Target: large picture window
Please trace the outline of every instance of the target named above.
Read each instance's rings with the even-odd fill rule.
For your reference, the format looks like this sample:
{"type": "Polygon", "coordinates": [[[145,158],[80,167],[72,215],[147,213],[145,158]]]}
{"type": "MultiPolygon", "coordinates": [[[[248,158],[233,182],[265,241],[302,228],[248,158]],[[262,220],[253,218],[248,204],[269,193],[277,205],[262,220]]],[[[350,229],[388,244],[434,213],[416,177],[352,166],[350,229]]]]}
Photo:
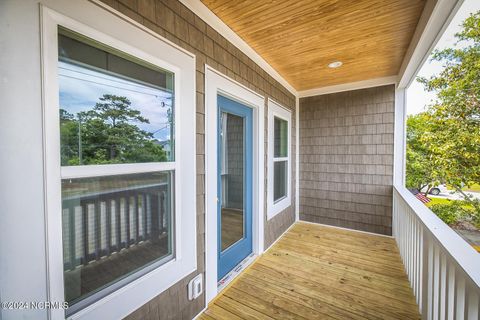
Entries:
{"type": "Polygon", "coordinates": [[[268,208],[267,215],[269,219],[291,205],[291,153],[290,149],[291,137],[291,112],[269,99],[268,104],[268,114],[269,134],[268,143],[269,147],[268,160],[268,208]]]}
{"type": "Polygon", "coordinates": [[[195,112],[195,57],[158,36],[89,2],[60,2],[54,6],[59,12],[42,6],[42,64],[43,68],[45,153],[47,249],[48,271],[48,296],[51,301],[67,301],[69,306],[66,310],[49,310],[52,319],[88,319],[123,318],[193,272],[196,268],[195,112]]]}
{"type": "Polygon", "coordinates": [[[174,255],[172,201],[174,194],[172,187],[175,180],[174,119],[174,74],[137,59],[70,31],[59,28],[58,47],[60,154],[62,169],[62,215],[65,299],[74,310],[109,293],[130,278],[141,275],[150,269],[172,259],[174,255]],[[123,174],[123,164],[153,163],[172,162],[172,170],[151,172],[152,166],[145,170],[139,165],[133,174],[123,174]],[[69,167],[87,166],[78,177],[69,167]],[[108,174],[93,169],[102,166],[108,174]]]}

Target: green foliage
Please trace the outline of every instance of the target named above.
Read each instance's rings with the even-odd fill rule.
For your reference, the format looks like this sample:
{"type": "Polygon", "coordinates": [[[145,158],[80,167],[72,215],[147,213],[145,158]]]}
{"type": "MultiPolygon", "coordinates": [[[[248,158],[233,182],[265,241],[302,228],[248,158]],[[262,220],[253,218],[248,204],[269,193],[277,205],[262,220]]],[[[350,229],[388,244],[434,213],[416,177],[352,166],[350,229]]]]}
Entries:
{"type": "Polygon", "coordinates": [[[435,204],[429,207],[439,218],[447,224],[450,225],[457,223],[461,217],[465,215],[464,210],[459,201],[450,201],[449,203],[439,204],[435,204]]]}
{"type": "MultiPolygon", "coordinates": [[[[423,118],[425,129],[418,142],[427,150],[428,157],[425,166],[429,169],[434,180],[441,181],[454,187],[458,192],[463,193],[462,186],[480,183],[480,12],[476,12],[464,21],[462,31],[457,34],[458,44],[463,45],[434,52],[431,59],[443,62],[444,68],[440,73],[429,78],[418,78],[427,91],[432,91],[436,93],[437,99],[428,109],[423,118]]],[[[465,199],[475,208],[476,216],[480,216],[480,202],[470,199],[464,194],[465,199]]]]}
{"type": "Polygon", "coordinates": [[[61,161],[62,165],[69,165],[76,159],[75,164],[78,164],[78,124],[75,120],[73,115],[68,113],[65,109],[60,109],[60,125],[61,161]]]}
{"type": "Polygon", "coordinates": [[[157,143],[152,134],[141,129],[134,123],[149,123],[148,119],[144,118],[139,111],[131,108],[131,102],[125,97],[106,94],[99,98],[99,102],[90,110],[86,112],[81,112],[75,116],[61,108],[60,112],[61,148],[61,159],[62,165],[131,163],[164,161],[168,159],[162,146],[157,143]]]}
{"type": "Polygon", "coordinates": [[[410,115],[407,119],[407,128],[406,137],[407,141],[406,150],[406,184],[407,188],[414,188],[419,190],[428,185],[432,186],[439,184],[438,177],[434,176],[435,171],[433,171],[429,163],[431,163],[433,155],[428,148],[423,142],[422,137],[429,130],[428,125],[428,114],[424,113],[420,113],[415,115],[410,115]]]}
{"type": "Polygon", "coordinates": [[[437,204],[447,204],[451,203],[452,200],[443,198],[431,197],[430,199],[431,201],[424,204],[428,207],[430,207],[437,204]]]}
{"type": "Polygon", "coordinates": [[[473,206],[466,201],[460,200],[453,200],[433,198],[431,202],[427,204],[433,212],[441,219],[447,224],[451,225],[464,220],[470,221],[474,224],[479,225],[480,221],[473,206]]]}
{"type": "Polygon", "coordinates": [[[463,190],[471,192],[476,192],[480,193],[480,184],[473,184],[475,183],[472,184],[468,187],[464,187],[463,190]]]}

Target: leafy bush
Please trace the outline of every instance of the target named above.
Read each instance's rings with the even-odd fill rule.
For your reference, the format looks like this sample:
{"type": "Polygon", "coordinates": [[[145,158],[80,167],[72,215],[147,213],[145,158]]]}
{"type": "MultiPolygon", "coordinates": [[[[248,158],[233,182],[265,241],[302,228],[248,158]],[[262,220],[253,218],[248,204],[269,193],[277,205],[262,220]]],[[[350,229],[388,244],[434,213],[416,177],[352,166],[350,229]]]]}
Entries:
{"type": "Polygon", "coordinates": [[[465,206],[465,201],[449,201],[448,203],[436,204],[430,206],[430,209],[444,222],[449,225],[454,224],[463,218],[467,218],[471,216],[471,210],[465,206]]]}
{"type": "Polygon", "coordinates": [[[470,208],[467,208],[470,214],[472,221],[477,228],[480,229],[480,213],[478,209],[479,207],[480,209],[480,200],[478,199],[474,199],[470,208]]]}

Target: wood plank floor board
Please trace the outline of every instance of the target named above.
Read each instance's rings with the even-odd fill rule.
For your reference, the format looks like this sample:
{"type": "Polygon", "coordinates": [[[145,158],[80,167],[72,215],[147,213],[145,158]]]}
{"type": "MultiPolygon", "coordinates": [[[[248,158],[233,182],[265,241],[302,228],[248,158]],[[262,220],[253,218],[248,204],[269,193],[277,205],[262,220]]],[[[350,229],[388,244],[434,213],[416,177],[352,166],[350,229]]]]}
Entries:
{"type": "Polygon", "coordinates": [[[349,240],[338,238],[316,235],[303,233],[293,228],[292,232],[287,234],[285,238],[291,238],[295,239],[309,243],[313,243],[320,242],[326,245],[330,245],[334,247],[342,248],[356,252],[363,252],[371,254],[381,255],[399,261],[398,252],[393,252],[391,251],[394,246],[393,244],[389,245],[382,245],[381,247],[377,247],[366,244],[364,245],[360,244],[354,239],[349,239],[349,240]]]}
{"type": "Polygon", "coordinates": [[[240,302],[259,312],[263,313],[275,319],[306,319],[288,310],[284,309],[276,304],[275,296],[269,295],[264,292],[258,292],[255,288],[246,286],[243,282],[238,281],[235,285],[225,292],[225,296],[240,302]]]}
{"type": "Polygon", "coordinates": [[[312,281],[308,279],[291,276],[285,273],[280,277],[264,273],[254,275],[259,276],[264,281],[277,284],[289,290],[293,290],[313,297],[321,300],[326,303],[339,306],[354,314],[362,315],[368,319],[411,319],[408,313],[402,312],[389,306],[380,306],[377,302],[366,297],[355,294],[350,294],[342,290],[338,287],[331,287],[312,281]]]}
{"type": "Polygon", "coordinates": [[[196,320],[215,320],[215,319],[209,316],[205,313],[203,313],[197,317],[196,320]]]}
{"type": "Polygon", "coordinates": [[[340,251],[335,249],[331,249],[336,252],[331,252],[320,251],[319,248],[311,249],[306,245],[302,245],[290,242],[290,243],[281,242],[272,251],[272,255],[274,252],[279,253],[283,252],[285,253],[292,252],[292,254],[303,255],[309,258],[308,260],[327,262],[331,261],[340,264],[350,266],[355,268],[380,274],[402,280],[406,279],[403,267],[397,263],[396,265],[391,263],[385,259],[384,261],[376,259],[372,259],[367,256],[360,258],[354,255],[351,256],[345,253],[349,251],[340,251]]]}
{"type": "Polygon", "coordinates": [[[363,265],[370,265],[382,269],[388,268],[399,272],[397,277],[401,278],[403,275],[404,268],[401,261],[395,261],[386,257],[382,258],[381,254],[373,253],[367,251],[363,252],[349,250],[338,246],[331,245],[324,243],[320,245],[314,245],[289,238],[285,238],[278,242],[278,249],[281,249],[291,251],[298,251],[301,253],[307,253],[312,256],[325,256],[338,258],[339,261],[344,260],[355,260],[363,265]]]}
{"type": "Polygon", "coordinates": [[[353,286],[357,286],[360,288],[367,288],[376,290],[378,288],[382,288],[382,294],[386,294],[388,296],[404,297],[410,299],[412,298],[412,291],[410,287],[406,285],[403,281],[399,281],[395,279],[389,279],[385,277],[378,277],[370,276],[374,273],[367,274],[354,272],[350,269],[343,269],[333,268],[327,262],[326,266],[319,266],[318,263],[307,261],[302,261],[301,268],[298,268],[298,261],[297,257],[291,255],[287,256],[278,256],[268,255],[259,260],[259,264],[265,265],[271,269],[273,263],[274,264],[279,266],[279,268],[293,268],[293,272],[299,276],[318,277],[331,281],[336,281],[346,283],[353,286]]]}
{"type": "Polygon", "coordinates": [[[371,279],[375,278],[379,280],[383,283],[389,283],[393,285],[403,286],[410,290],[410,286],[407,279],[403,277],[399,277],[393,273],[388,274],[373,272],[362,266],[354,263],[348,264],[344,264],[331,260],[327,261],[304,254],[290,251],[286,252],[280,248],[271,249],[272,252],[266,253],[269,255],[283,256],[302,261],[302,264],[308,262],[316,264],[319,271],[331,273],[331,272],[344,274],[345,272],[357,275],[366,279],[371,279]]]}
{"type": "Polygon", "coordinates": [[[398,270],[399,271],[404,271],[403,265],[399,264],[400,261],[396,260],[392,260],[378,255],[368,254],[363,254],[363,252],[354,252],[341,248],[335,247],[334,249],[330,246],[325,244],[317,245],[300,241],[296,239],[289,238],[285,238],[278,242],[279,246],[300,246],[309,249],[312,253],[323,254],[329,256],[345,257],[347,259],[354,259],[364,264],[372,264],[377,266],[379,265],[398,270]]]}
{"type": "Polygon", "coordinates": [[[417,305],[403,267],[394,239],[390,238],[325,226],[297,222],[285,235],[260,257],[211,303],[201,319],[255,319],[259,320],[282,319],[352,319],[356,320],[369,319],[387,320],[406,319],[420,319],[417,305]]]}
{"type": "Polygon", "coordinates": [[[317,319],[335,319],[326,314],[297,302],[291,295],[285,296],[281,294],[278,290],[273,290],[268,285],[268,283],[258,280],[264,280],[250,276],[247,274],[238,282],[238,289],[248,294],[256,294],[258,298],[267,301],[282,310],[280,314],[270,315],[279,318],[283,318],[283,313],[289,312],[294,315],[294,318],[317,319]]]}
{"type": "Polygon", "coordinates": [[[242,318],[238,316],[234,313],[228,311],[222,308],[216,304],[213,305],[209,307],[205,312],[206,315],[211,317],[211,318],[219,320],[224,319],[238,320],[242,320],[242,318]]]}
{"type": "Polygon", "coordinates": [[[275,257],[265,257],[265,259],[259,260],[255,267],[257,269],[264,267],[271,271],[278,269],[287,269],[293,274],[300,277],[303,276],[313,280],[314,281],[320,281],[334,287],[340,284],[350,286],[360,294],[361,294],[365,291],[374,293],[389,299],[395,299],[415,306],[416,304],[415,300],[412,295],[410,288],[394,285],[390,283],[381,283],[375,279],[367,277],[354,277],[349,273],[345,272],[341,273],[330,272],[332,273],[318,272],[318,268],[314,265],[309,267],[308,263],[303,263],[301,270],[294,260],[290,261],[286,259],[275,257]],[[383,289],[380,292],[378,289],[379,287],[383,289]],[[276,267],[272,267],[273,263],[276,267]]]}
{"type": "Polygon", "coordinates": [[[396,249],[394,241],[390,243],[372,244],[367,241],[360,241],[354,238],[338,237],[336,235],[321,233],[323,234],[311,234],[296,228],[292,228],[291,233],[286,234],[286,239],[296,239],[307,243],[331,245],[333,243],[337,244],[340,248],[344,248],[348,250],[353,250],[353,252],[370,252],[374,254],[381,254],[394,260],[399,261],[398,252],[392,250],[396,249]]]}
{"type": "Polygon", "coordinates": [[[391,261],[374,258],[373,260],[376,264],[367,261],[371,259],[366,256],[362,259],[357,259],[354,255],[350,256],[346,250],[338,251],[339,254],[323,254],[323,252],[318,252],[317,249],[323,247],[310,248],[306,245],[298,244],[292,241],[287,243],[282,242],[270,252],[268,253],[280,252],[297,254],[298,255],[304,255],[314,262],[319,260],[324,263],[332,261],[334,263],[345,265],[368,271],[369,266],[375,272],[387,276],[403,280],[408,278],[404,272],[404,269],[400,261],[397,263],[395,268],[390,268],[391,264],[391,261]]]}
{"type": "MultiPolygon", "coordinates": [[[[297,230],[304,230],[307,232],[318,234],[321,233],[325,233],[331,235],[339,236],[343,235],[349,239],[363,239],[372,243],[376,243],[395,244],[395,239],[389,236],[379,235],[374,234],[365,232],[334,227],[323,225],[307,223],[300,223],[293,226],[297,230]]],[[[394,249],[397,251],[397,248],[394,249]]]]}
{"type": "Polygon", "coordinates": [[[343,229],[327,227],[318,229],[303,225],[295,225],[292,229],[293,232],[300,232],[306,235],[311,235],[323,237],[327,238],[340,239],[344,240],[353,244],[373,246],[380,247],[386,247],[390,250],[397,252],[397,248],[392,248],[392,244],[396,244],[394,238],[388,237],[381,237],[373,235],[360,232],[356,232],[352,235],[347,233],[343,229]]]}
{"type": "Polygon", "coordinates": [[[347,318],[355,320],[361,320],[365,318],[349,312],[342,308],[326,303],[320,299],[312,297],[311,295],[307,295],[290,288],[284,288],[278,283],[271,283],[259,277],[257,278],[255,274],[249,273],[251,274],[246,274],[243,280],[247,282],[251,283],[255,286],[260,286],[264,289],[291,300],[306,307],[310,308],[319,312],[322,319],[337,319],[339,320],[347,318]]]}
{"type": "Polygon", "coordinates": [[[321,249],[339,252],[346,258],[354,257],[358,257],[360,255],[363,260],[370,260],[378,263],[379,261],[382,266],[387,263],[389,263],[399,269],[403,269],[401,264],[401,260],[395,260],[385,255],[382,260],[382,255],[380,252],[376,252],[369,250],[365,249],[362,251],[357,248],[351,248],[331,242],[330,243],[322,240],[322,244],[317,246],[312,244],[308,242],[299,241],[298,238],[292,238],[286,237],[279,242],[279,246],[285,245],[290,246],[297,246],[306,249],[309,247],[309,253],[311,250],[316,251],[317,249],[321,249]],[[349,254],[345,254],[346,251],[349,254]]]}
{"type": "Polygon", "coordinates": [[[222,296],[216,303],[221,307],[228,311],[238,313],[236,314],[245,319],[262,320],[275,320],[271,317],[247,306],[237,301],[232,299],[227,296],[222,296]]]}
{"type": "Polygon", "coordinates": [[[375,314],[382,310],[387,309],[383,317],[387,318],[392,314],[397,314],[411,319],[413,314],[408,311],[417,307],[406,302],[391,299],[365,290],[360,291],[347,285],[341,281],[335,284],[324,280],[314,279],[305,275],[300,277],[292,272],[291,268],[282,269],[276,266],[273,266],[267,270],[260,271],[255,266],[246,276],[252,275],[266,282],[276,283],[290,290],[296,291],[300,290],[306,295],[321,298],[326,302],[331,303],[338,303],[343,297],[345,301],[355,306],[355,310],[360,306],[368,306],[367,309],[361,309],[367,314],[371,314],[372,310],[375,314]]]}
{"type": "Polygon", "coordinates": [[[355,230],[348,229],[323,225],[312,223],[301,222],[295,225],[292,229],[294,228],[297,230],[305,230],[306,232],[318,234],[319,233],[325,233],[331,235],[342,235],[347,237],[351,239],[356,239],[368,241],[372,243],[377,243],[395,244],[395,238],[388,236],[383,235],[379,235],[372,233],[355,230]]]}

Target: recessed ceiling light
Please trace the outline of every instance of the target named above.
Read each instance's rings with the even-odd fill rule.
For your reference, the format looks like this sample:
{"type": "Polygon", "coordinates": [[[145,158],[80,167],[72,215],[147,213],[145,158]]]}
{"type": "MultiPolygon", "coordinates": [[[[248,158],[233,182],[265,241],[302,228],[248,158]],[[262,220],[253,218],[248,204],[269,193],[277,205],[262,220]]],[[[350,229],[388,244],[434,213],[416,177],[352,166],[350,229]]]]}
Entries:
{"type": "Polygon", "coordinates": [[[340,61],[335,61],[328,64],[329,69],[330,68],[337,68],[341,66],[342,66],[343,63],[340,61]]]}

